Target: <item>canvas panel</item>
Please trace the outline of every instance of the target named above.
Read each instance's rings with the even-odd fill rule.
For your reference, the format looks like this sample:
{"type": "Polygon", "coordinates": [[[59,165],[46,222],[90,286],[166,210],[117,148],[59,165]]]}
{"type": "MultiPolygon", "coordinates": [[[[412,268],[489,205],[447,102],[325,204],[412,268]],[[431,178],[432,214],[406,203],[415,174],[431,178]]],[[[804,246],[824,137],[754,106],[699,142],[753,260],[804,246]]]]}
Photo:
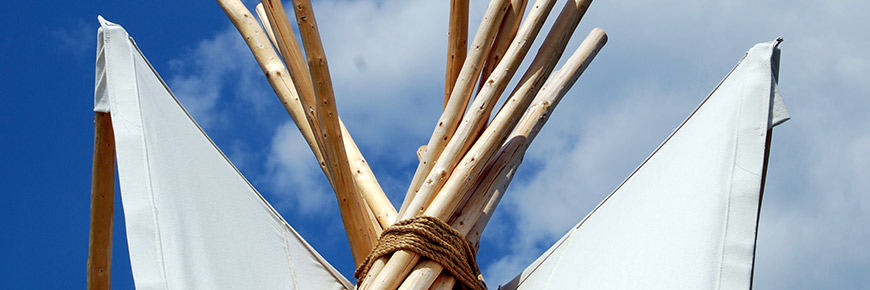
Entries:
{"type": "Polygon", "coordinates": [[[767,137],[771,127],[789,118],[778,94],[775,72],[778,68],[778,41],[755,45],[732,72],[696,110],[634,173],[558,243],[503,289],[748,289],[751,285],[755,241],[767,137]]]}
{"type": "Polygon", "coordinates": [[[318,255],[278,214],[246,180],[194,122],[168,89],[122,28],[101,18],[95,109],[111,111],[117,146],[118,165],[132,269],[136,287],[140,289],[352,289],[352,285],[318,255]]]}

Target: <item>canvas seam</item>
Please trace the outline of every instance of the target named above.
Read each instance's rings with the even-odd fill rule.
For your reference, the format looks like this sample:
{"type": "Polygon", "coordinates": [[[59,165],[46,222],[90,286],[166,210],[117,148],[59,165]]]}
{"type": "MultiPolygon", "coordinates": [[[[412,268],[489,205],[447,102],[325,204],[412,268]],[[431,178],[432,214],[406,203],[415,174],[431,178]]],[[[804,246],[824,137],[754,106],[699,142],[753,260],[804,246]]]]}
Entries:
{"type": "MultiPolygon", "coordinates": [[[[549,289],[550,287],[551,280],[553,276],[554,272],[556,272],[556,270],[565,256],[563,252],[561,255],[559,255],[553,268],[550,272],[546,280],[545,284],[544,289],[549,289]]],[[[570,245],[573,239],[573,232],[572,235],[567,238],[560,247],[562,246],[566,246],[566,247],[570,245]]]]}
{"type": "MultiPolygon", "coordinates": [[[[156,248],[158,253],[158,259],[163,282],[164,289],[168,289],[168,278],[166,275],[166,264],[165,262],[160,231],[158,212],[155,199],[153,180],[151,177],[151,168],[150,151],[147,145],[147,141],[144,132],[146,132],[146,124],[142,112],[142,96],[139,92],[139,82],[138,79],[134,82],[137,103],[138,115],[141,126],[140,129],[143,133],[140,139],[142,145],[145,170],[147,174],[145,174],[146,183],[148,187],[147,190],[152,211],[152,221],[154,224],[154,231],[156,248]]],[[[134,53],[133,48],[138,49],[132,39],[128,37],[131,47],[129,52],[131,57],[134,73],[135,75],[135,70],[136,64],[133,58],[134,53]]]]}
{"type": "MultiPolygon", "coordinates": [[[[739,167],[737,164],[737,159],[740,141],[740,136],[739,132],[742,128],[743,123],[741,119],[737,117],[737,124],[732,132],[735,141],[732,146],[731,167],[729,171],[728,186],[727,193],[728,191],[724,213],[724,217],[723,232],[720,241],[721,247],[722,247],[719,264],[719,271],[716,283],[716,289],[722,289],[722,278],[725,271],[725,265],[728,248],[728,235],[730,227],[731,208],[734,192],[734,182],[735,170],[739,167]]],[[[744,79],[746,78],[741,78],[741,87],[740,100],[736,114],[737,116],[742,115],[744,108],[746,89],[744,79]]]]}
{"type": "Polygon", "coordinates": [[[291,252],[289,248],[289,242],[286,231],[285,229],[281,229],[282,235],[284,242],[285,257],[286,257],[288,263],[293,289],[299,289],[297,279],[295,268],[291,256],[291,252]]]}
{"type": "MultiPolygon", "coordinates": [[[[728,265],[726,259],[731,253],[731,249],[741,245],[733,245],[730,237],[734,236],[731,232],[732,201],[735,199],[735,191],[734,186],[735,182],[736,170],[742,170],[748,174],[757,175],[758,174],[743,167],[737,162],[739,153],[744,151],[741,150],[739,145],[741,140],[739,132],[745,129],[750,131],[752,126],[745,126],[745,122],[738,117],[738,123],[735,129],[735,140],[730,172],[728,195],[725,214],[724,229],[721,242],[722,244],[722,254],[720,258],[719,273],[717,281],[717,289],[723,289],[722,279],[724,274],[729,271],[733,272],[739,269],[734,269],[734,265],[728,265]]],[[[766,116],[768,118],[762,123],[766,125],[763,135],[766,141],[769,128],[770,119],[770,110],[773,104],[771,87],[768,85],[766,88],[762,87],[768,97],[764,100],[768,103],[766,107],[769,112],[766,116]]],[[[748,94],[754,94],[753,87],[749,87],[743,82],[741,88],[741,95],[739,107],[737,114],[742,115],[746,107],[747,98],[745,96],[748,94]]],[[[773,78],[771,74],[770,58],[772,57],[772,48],[765,47],[767,64],[766,70],[768,73],[765,77],[765,83],[770,84],[773,78]]],[[[747,70],[753,69],[753,66],[748,66],[747,70]]],[[[756,211],[760,212],[760,203],[756,211]]],[[[763,156],[761,162],[766,162],[763,156]]]]}

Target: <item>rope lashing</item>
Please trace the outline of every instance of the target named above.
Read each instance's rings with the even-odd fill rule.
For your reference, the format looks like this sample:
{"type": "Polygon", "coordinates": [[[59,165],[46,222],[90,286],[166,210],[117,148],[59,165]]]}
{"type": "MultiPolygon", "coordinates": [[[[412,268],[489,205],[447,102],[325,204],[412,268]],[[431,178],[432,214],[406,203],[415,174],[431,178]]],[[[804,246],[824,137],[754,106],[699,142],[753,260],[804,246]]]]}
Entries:
{"type": "Polygon", "coordinates": [[[482,280],[478,280],[480,271],[476,261],[476,254],[472,244],[465,239],[459,232],[446,223],[434,217],[420,216],[398,222],[384,230],[377,245],[355,271],[354,275],[358,280],[357,285],[361,285],[372,264],[382,256],[401,250],[411,251],[440,264],[460,282],[466,289],[487,290],[482,280]]]}

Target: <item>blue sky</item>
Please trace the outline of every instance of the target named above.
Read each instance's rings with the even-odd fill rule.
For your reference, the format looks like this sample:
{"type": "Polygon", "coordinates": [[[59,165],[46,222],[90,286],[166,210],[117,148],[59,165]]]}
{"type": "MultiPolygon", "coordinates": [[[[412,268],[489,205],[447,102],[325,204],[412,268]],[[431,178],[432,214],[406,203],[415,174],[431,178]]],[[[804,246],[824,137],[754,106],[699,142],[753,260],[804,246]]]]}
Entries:
{"type": "MultiPolygon", "coordinates": [[[[499,210],[484,236],[479,262],[491,285],[512,277],[580,219],[634,169],[707,94],[753,44],[783,36],[780,88],[794,119],[776,128],[759,230],[755,277],[755,289],[865,289],[870,287],[870,253],[863,246],[870,237],[870,181],[865,177],[870,170],[870,82],[870,41],[865,30],[870,22],[863,14],[870,9],[867,1],[728,1],[595,1],[568,47],[572,51],[593,26],[608,30],[609,43],[563,101],[529,152],[499,210]]],[[[305,144],[271,91],[244,44],[215,1],[66,1],[37,6],[31,2],[5,1],[1,5],[3,30],[0,64],[6,109],[0,116],[0,196],[2,280],[0,289],[83,289],[85,281],[93,127],[92,105],[97,14],[124,26],[192,115],[246,176],[320,253],[347,276],[353,269],[334,198],[305,144]]],[[[329,1],[314,1],[332,71],[340,113],[394,204],[399,204],[416,165],[415,149],[426,142],[441,109],[448,1],[329,1]]],[[[118,289],[133,288],[120,214],[116,215],[113,285],[118,289]]],[[[473,35],[486,3],[473,0],[470,25],[473,35]]]]}

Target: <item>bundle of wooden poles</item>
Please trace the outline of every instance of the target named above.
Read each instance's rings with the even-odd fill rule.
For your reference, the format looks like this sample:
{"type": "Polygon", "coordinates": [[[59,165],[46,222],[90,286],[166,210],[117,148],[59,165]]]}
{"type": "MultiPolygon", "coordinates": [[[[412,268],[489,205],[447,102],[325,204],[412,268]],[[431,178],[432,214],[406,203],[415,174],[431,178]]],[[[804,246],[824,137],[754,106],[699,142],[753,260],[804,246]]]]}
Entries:
{"type": "MultiPolygon", "coordinates": [[[[527,9],[527,0],[492,0],[472,41],[467,47],[469,0],[451,0],[449,23],[447,64],[443,112],[428,143],[417,150],[419,164],[400,210],[393,207],[338,115],[329,69],[310,0],[291,0],[302,45],[301,46],[280,0],[264,0],[256,7],[257,18],[238,0],[218,0],[220,5],[244,38],[271,85],[303,135],[335,192],[353,256],[358,266],[375,247],[382,232],[396,222],[423,215],[436,218],[449,224],[475,246],[479,245],[480,235],[509,184],[528,147],[554,108],[607,41],[603,30],[595,28],[559,70],[553,72],[574,31],[592,0],[568,0],[565,4],[525,73],[494,116],[492,111],[525,57],[555,4],[555,0],[538,0],[527,9]]],[[[358,289],[452,289],[456,281],[442,266],[413,252],[401,250],[375,260],[358,289]]]]}

